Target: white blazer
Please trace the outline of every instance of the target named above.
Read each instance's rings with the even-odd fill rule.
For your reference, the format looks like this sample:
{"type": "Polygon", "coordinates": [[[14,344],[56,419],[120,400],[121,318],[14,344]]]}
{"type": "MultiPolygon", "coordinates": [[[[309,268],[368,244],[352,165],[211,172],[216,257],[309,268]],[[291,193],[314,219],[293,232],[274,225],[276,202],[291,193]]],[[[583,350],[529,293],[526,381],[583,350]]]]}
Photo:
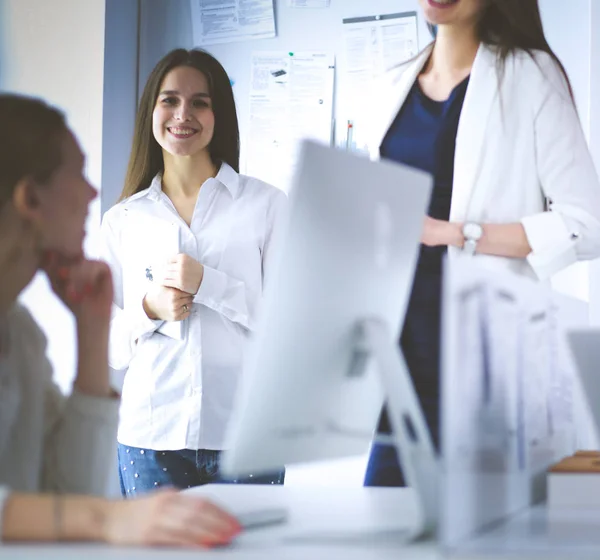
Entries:
{"type": "MultiPolygon", "coordinates": [[[[507,258],[483,255],[475,257],[484,264],[543,280],[575,262],[600,257],[600,185],[575,108],[570,98],[566,82],[556,63],[544,52],[535,52],[534,59],[523,51],[507,57],[503,78],[499,82],[494,48],[483,45],[478,50],[471,73],[457,132],[450,221],[486,223],[522,223],[532,250],[527,259],[507,258]]],[[[387,73],[378,85],[369,119],[365,124],[369,131],[368,146],[371,157],[378,160],[381,143],[431,53],[431,45],[413,61],[387,73]]],[[[461,250],[449,247],[449,258],[455,258],[461,250]]]]}

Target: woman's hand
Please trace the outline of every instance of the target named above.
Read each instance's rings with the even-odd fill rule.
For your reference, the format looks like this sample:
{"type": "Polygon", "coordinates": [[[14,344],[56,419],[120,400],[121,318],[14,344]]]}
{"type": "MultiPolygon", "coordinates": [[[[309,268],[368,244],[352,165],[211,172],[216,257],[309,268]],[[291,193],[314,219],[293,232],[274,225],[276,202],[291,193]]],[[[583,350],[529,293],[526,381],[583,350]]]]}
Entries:
{"type": "Polygon", "coordinates": [[[194,297],[189,294],[178,289],[163,286],[158,284],[152,286],[146,295],[143,301],[144,310],[149,318],[154,320],[158,319],[166,321],[182,321],[190,316],[193,298],[194,297]]]}
{"type": "Polygon", "coordinates": [[[168,261],[164,271],[164,276],[161,280],[162,286],[174,288],[193,295],[197,293],[203,279],[204,271],[203,265],[192,258],[182,253],[177,255],[172,259],[168,261]]]}
{"type": "Polygon", "coordinates": [[[55,252],[49,252],[42,266],[48,277],[54,292],[73,313],[77,320],[98,324],[98,321],[106,322],[110,321],[113,297],[113,287],[110,269],[106,263],[82,258],[76,261],[64,259],[55,252]]]}
{"type": "Polygon", "coordinates": [[[426,216],[421,239],[421,243],[429,247],[442,246],[451,246],[462,247],[463,241],[462,230],[460,224],[436,219],[426,216]]]}
{"type": "Polygon", "coordinates": [[[174,490],[163,490],[145,497],[114,502],[109,505],[104,525],[104,537],[107,542],[114,545],[159,546],[209,547],[228,544],[241,531],[241,527],[234,517],[204,498],[186,493],[181,493],[174,490]]]}

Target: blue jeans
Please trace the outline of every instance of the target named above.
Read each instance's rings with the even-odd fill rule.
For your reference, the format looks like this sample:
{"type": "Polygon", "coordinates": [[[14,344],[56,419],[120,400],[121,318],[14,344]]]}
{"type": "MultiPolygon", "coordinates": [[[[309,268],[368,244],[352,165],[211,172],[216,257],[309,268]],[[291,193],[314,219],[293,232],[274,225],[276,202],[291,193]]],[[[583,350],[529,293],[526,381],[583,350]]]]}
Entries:
{"type": "Polygon", "coordinates": [[[220,476],[219,469],[220,451],[210,450],[196,450],[158,451],[139,448],[118,444],[119,475],[122,495],[127,498],[142,494],[161,487],[172,487],[180,489],[185,489],[210,483],[239,484],[276,484],[280,485],[284,483],[285,473],[284,469],[275,473],[264,475],[253,475],[239,479],[225,479],[220,476]]]}

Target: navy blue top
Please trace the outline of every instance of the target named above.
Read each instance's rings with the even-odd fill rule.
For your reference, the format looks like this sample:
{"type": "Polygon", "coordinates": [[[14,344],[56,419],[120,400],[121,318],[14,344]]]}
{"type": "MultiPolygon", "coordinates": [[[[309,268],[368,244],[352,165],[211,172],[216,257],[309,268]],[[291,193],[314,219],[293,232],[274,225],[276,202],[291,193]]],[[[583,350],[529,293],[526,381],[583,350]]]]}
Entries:
{"type": "MultiPolygon", "coordinates": [[[[439,102],[431,99],[423,93],[417,79],[399,113],[387,133],[380,147],[381,157],[417,168],[433,175],[434,185],[428,213],[434,219],[449,220],[453,180],[456,133],[469,79],[467,78],[454,88],[447,100],[439,102]]],[[[434,442],[438,445],[439,405],[440,306],[441,302],[442,262],[446,247],[428,247],[421,245],[411,294],[400,342],[405,359],[431,431],[434,442]]],[[[379,431],[390,432],[389,422],[384,410],[379,427],[379,431]]]]}

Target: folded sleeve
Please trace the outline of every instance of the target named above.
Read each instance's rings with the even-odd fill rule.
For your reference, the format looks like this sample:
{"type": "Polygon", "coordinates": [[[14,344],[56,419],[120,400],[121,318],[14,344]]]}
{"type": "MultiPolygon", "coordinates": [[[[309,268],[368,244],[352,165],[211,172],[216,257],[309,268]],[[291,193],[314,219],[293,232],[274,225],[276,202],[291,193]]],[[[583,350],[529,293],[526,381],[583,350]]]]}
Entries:
{"type": "Polygon", "coordinates": [[[246,298],[246,287],[244,282],[233,277],[222,271],[206,266],[204,266],[203,278],[198,291],[193,298],[194,303],[201,304],[221,314],[231,321],[236,323],[247,329],[250,329],[249,311],[246,298]]]}
{"type": "Polygon", "coordinates": [[[109,365],[116,370],[123,370],[127,368],[133,356],[138,339],[144,335],[155,331],[162,325],[163,321],[150,319],[146,314],[143,308],[143,298],[126,309],[124,304],[122,262],[119,238],[113,222],[119,218],[109,212],[104,217],[101,228],[101,257],[110,266],[113,278],[114,294],[110,332],[109,355],[109,365]]]}
{"type": "Polygon", "coordinates": [[[532,250],[527,260],[539,278],[545,279],[577,261],[597,258],[600,254],[600,184],[574,104],[570,97],[566,82],[554,61],[548,57],[539,56],[537,62],[544,79],[535,113],[535,134],[537,167],[541,186],[548,203],[548,211],[522,218],[522,223],[532,250]]]}

